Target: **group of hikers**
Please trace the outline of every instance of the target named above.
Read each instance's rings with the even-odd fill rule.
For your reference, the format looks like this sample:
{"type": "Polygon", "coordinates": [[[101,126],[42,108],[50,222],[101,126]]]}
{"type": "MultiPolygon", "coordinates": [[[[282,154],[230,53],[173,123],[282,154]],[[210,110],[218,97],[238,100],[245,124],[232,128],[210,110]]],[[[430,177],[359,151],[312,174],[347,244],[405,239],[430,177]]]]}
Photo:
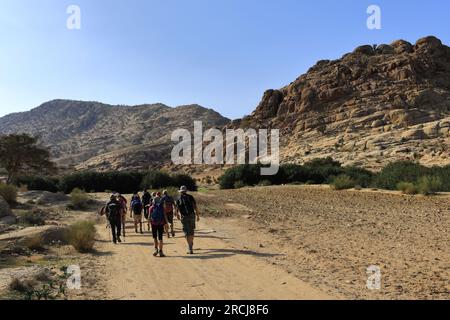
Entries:
{"type": "Polygon", "coordinates": [[[188,244],[188,254],[194,254],[193,247],[196,223],[199,219],[199,212],[194,197],[189,194],[186,186],[182,186],[179,191],[179,197],[175,200],[169,195],[167,190],[150,194],[146,189],[141,197],[138,192],[134,193],[131,198],[129,208],[128,203],[125,197],[118,193],[113,193],[110,197],[110,199],[102,211],[106,214],[108,225],[111,229],[113,243],[122,242],[121,235],[125,236],[125,226],[127,211],[134,220],[135,233],[143,234],[143,215],[147,223],[148,231],[152,231],[155,249],[154,256],[166,257],[163,251],[163,237],[166,232],[168,237],[175,237],[174,224],[174,216],[181,220],[182,228],[188,244]]]}

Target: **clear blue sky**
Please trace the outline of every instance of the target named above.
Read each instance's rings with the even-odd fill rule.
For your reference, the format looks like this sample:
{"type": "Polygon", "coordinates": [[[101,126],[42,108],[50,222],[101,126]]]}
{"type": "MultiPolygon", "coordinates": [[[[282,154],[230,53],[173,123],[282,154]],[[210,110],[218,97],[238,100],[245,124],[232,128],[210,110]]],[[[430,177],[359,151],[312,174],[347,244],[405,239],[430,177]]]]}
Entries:
{"type": "Polygon", "coordinates": [[[172,106],[194,103],[213,108],[232,119],[252,112],[266,89],[282,87],[295,79],[318,60],[337,58],[361,44],[389,43],[400,38],[414,42],[422,36],[434,34],[450,45],[449,0],[416,1],[412,0],[316,0],[312,1],[290,0],[41,0],[0,0],[0,116],[13,112],[28,110],[46,101],[57,98],[99,101],[112,104],[136,104],[161,102],[172,106]],[[367,7],[372,4],[380,5],[382,12],[382,30],[370,30],[366,27],[367,7]],[[66,29],[67,7],[76,3],[81,9],[81,30],[66,29]]]}

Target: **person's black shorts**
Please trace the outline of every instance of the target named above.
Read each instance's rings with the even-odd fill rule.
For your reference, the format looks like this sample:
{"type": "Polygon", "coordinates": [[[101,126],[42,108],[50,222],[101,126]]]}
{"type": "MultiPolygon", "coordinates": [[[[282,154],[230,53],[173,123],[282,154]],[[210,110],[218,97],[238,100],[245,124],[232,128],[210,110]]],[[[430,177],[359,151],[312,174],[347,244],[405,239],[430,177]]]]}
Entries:
{"type": "Polygon", "coordinates": [[[162,241],[163,239],[164,229],[164,225],[157,226],[153,225],[152,226],[152,231],[153,237],[154,239],[158,238],[158,240],[162,241]]]}
{"type": "Polygon", "coordinates": [[[183,226],[183,231],[186,237],[187,236],[194,236],[195,232],[196,224],[195,215],[191,216],[187,216],[182,217],[181,221],[183,226]]]}

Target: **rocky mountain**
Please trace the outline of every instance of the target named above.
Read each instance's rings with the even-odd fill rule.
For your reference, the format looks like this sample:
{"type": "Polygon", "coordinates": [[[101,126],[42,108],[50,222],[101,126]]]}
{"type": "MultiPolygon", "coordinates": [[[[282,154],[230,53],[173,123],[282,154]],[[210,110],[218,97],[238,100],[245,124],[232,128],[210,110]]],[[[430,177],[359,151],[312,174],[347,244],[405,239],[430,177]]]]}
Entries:
{"type": "Polygon", "coordinates": [[[172,108],[162,104],[131,106],[115,106],[94,102],[88,102],[64,100],[53,100],[27,112],[11,114],[0,119],[0,134],[16,133],[21,132],[40,136],[43,143],[50,147],[53,156],[58,164],[66,166],[73,166],[78,169],[112,170],[119,169],[143,169],[153,165],[158,165],[169,160],[171,147],[170,136],[173,130],[180,128],[192,130],[194,120],[203,121],[205,127],[210,126],[222,127],[230,121],[211,109],[207,109],[197,105],[189,105],[172,108]]]}
{"type": "Polygon", "coordinates": [[[389,162],[401,159],[413,159],[428,165],[450,164],[450,48],[434,37],[425,37],[412,44],[401,39],[389,45],[368,45],[362,46],[336,60],[321,60],[306,73],[288,85],[278,90],[270,90],[266,91],[259,105],[250,116],[232,122],[231,127],[280,129],[282,162],[303,162],[316,157],[330,156],[348,165],[358,165],[373,169],[377,169],[389,162]]]}

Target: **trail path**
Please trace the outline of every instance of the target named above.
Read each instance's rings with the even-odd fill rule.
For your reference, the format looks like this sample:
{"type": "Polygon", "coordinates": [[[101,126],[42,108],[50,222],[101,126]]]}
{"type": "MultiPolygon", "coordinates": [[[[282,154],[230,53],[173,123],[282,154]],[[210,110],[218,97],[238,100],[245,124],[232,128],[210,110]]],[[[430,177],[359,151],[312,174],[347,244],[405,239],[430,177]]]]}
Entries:
{"type": "Polygon", "coordinates": [[[270,264],[261,258],[262,253],[237,249],[220,235],[207,226],[208,220],[202,219],[198,226],[197,235],[195,244],[196,254],[191,256],[186,254],[186,244],[180,229],[180,222],[176,221],[176,238],[165,239],[165,258],[153,257],[153,241],[149,232],[139,235],[135,234],[131,220],[127,224],[127,236],[124,243],[116,245],[109,243],[108,230],[103,227],[98,227],[100,238],[98,250],[109,253],[104,256],[106,269],[101,271],[107,276],[106,285],[107,299],[184,299],[189,300],[220,299],[328,299],[333,298],[303,282],[280,268],[270,264]]]}

